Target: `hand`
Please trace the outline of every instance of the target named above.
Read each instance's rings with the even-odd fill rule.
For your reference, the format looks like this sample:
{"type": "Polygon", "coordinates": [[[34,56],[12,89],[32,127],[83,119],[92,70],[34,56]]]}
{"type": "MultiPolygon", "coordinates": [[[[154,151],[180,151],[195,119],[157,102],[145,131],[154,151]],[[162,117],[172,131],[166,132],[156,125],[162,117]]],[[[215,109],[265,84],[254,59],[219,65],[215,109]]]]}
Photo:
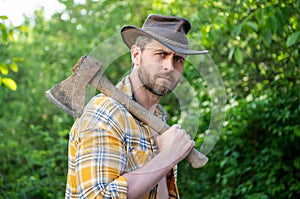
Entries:
{"type": "Polygon", "coordinates": [[[140,198],[162,180],[162,179],[174,166],[188,155],[194,145],[194,141],[190,139],[190,136],[184,131],[186,130],[181,129],[179,125],[174,125],[171,127],[161,135],[158,135],[156,138],[160,151],[155,157],[150,160],[144,165],[136,170],[123,174],[127,181],[128,185],[128,198],[140,198]]]}
{"type": "Polygon", "coordinates": [[[193,147],[195,143],[194,142],[186,132],[183,128],[182,130],[180,126],[181,125],[175,124],[166,131],[161,135],[157,136],[157,139],[156,139],[160,152],[166,153],[166,157],[167,157],[177,163],[179,162],[187,156],[193,147]]]}

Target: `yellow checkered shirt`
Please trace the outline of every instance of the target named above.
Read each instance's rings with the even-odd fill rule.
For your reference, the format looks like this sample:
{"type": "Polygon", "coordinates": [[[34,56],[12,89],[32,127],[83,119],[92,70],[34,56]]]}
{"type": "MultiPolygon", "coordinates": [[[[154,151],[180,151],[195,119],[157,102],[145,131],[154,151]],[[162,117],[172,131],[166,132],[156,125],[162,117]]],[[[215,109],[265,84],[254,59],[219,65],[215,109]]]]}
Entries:
{"type": "MultiPolygon", "coordinates": [[[[155,156],[159,152],[151,130],[132,115],[119,103],[112,98],[99,94],[92,99],[87,105],[81,117],[77,119],[71,129],[69,137],[68,162],[68,170],[66,192],[65,198],[127,198],[127,181],[122,175],[125,173],[138,169],[155,156]]],[[[170,198],[179,198],[176,182],[176,166],[170,173],[167,178],[167,182],[170,198]]],[[[116,86],[123,92],[132,98],[132,93],[130,81],[128,75],[116,86]]],[[[155,113],[159,117],[166,122],[166,113],[162,107],[159,106],[155,113]]],[[[157,186],[147,194],[144,199],[157,199],[157,186]]]]}

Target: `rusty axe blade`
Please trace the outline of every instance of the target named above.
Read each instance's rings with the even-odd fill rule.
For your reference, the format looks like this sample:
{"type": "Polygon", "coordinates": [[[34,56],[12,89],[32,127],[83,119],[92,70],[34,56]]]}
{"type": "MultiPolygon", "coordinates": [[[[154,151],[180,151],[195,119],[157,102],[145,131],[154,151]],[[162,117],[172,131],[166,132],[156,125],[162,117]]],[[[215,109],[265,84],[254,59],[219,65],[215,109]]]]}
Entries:
{"type": "Polygon", "coordinates": [[[74,73],[69,77],[63,81],[55,85],[50,89],[46,92],[46,96],[49,100],[51,102],[69,114],[75,117],[80,117],[82,113],[85,103],[86,88],[88,84],[92,79],[101,69],[103,65],[89,56],[85,55],[86,56],[81,57],[77,63],[72,70],[74,73]]]}
{"type": "MultiPolygon", "coordinates": [[[[169,126],[153,114],[136,102],[123,93],[119,90],[105,77],[101,71],[103,65],[91,56],[85,55],[75,66],[76,70],[75,70],[73,75],[69,77],[65,80],[58,84],[53,87],[46,92],[46,95],[50,101],[73,116],[78,117],[81,115],[84,107],[85,99],[85,89],[89,83],[90,84],[102,93],[113,98],[124,106],[129,112],[158,133],[161,134],[170,128],[169,126]]],[[[204,166],[209,159],[194,148],[186,158],[193,168],[199,168],[204,166]]]]}

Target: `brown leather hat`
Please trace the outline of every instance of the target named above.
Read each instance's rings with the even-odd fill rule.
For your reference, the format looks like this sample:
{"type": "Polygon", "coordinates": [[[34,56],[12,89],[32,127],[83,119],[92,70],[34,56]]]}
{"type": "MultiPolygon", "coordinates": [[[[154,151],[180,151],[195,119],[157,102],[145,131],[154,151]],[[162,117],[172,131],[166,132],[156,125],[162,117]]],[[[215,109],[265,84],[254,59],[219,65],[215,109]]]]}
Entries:
{"type": "Polygon", "coordinates": [[[191,28],[190,22],[183,18],[172,16],[165,16],[153,14],[148,16],[144,23],[142,28],[140,29],[134,26],[124,26],[121,30],[121,35],[123,40],[130,49],[132,45],[135,44],[136,38],[140,35],[145,35],[150,37],[156,40],[169,48],[175,52],[180,54],[189,55],[204,54],[209,52],[206,50],[199,51],[195,50],[191,50],[188,45],[188,40],[186,35],[191,28]]]}

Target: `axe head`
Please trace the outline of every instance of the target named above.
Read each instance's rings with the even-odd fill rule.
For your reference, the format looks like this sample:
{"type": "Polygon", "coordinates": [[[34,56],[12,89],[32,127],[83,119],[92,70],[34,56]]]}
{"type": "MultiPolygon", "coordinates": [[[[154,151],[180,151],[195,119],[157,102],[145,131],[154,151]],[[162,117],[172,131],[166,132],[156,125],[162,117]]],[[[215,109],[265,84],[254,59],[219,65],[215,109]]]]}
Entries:
{"type": "Polygon", "coordinates": [[[80,117],[82,113],[83,109],[85,105],[85,98],[86,88],[95,75],[100,71],[103,65],[98,62],[93,58],[87,55],[80,58],[76,65],[72,69],[74,73],[66,79],[59,83],[55,85],[45,93],[48,100],[61,109],[65,111],[69,114],[75,117],[80,117]]]}

